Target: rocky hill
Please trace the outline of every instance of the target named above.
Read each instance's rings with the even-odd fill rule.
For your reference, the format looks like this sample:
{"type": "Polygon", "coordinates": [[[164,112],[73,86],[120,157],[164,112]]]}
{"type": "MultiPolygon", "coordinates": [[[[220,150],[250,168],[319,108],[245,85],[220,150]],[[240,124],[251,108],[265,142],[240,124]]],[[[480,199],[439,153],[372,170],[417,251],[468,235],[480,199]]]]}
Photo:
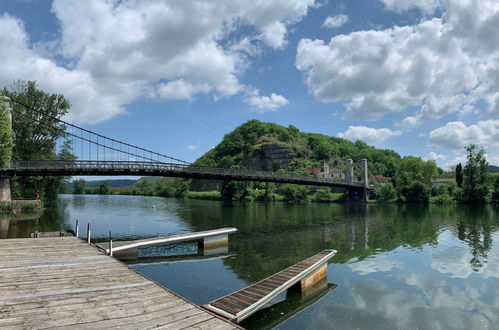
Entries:
{"type": "Polygon", "coordinates": [[[401,159],[400,155],[394,151],[374,148],[361,141],[352,142],[341,138],[320,134],[300,132],[297,128],[291,125],[286,127],[272,123],[266,123],[255,120],[250,120],[224,136],[223,140],[219,144],[197,160],[195,164],[203,166],[229,168],[247,168],[253,170],[264,170],[283,171],[297,173],[308,173],[308,169],[312,167],[319,167],[323,160],[338,168],[342,169],[345,160],[350,158],[356,161],[365,157],[368,161],[370,174],[391,177],[395,174],[396,165],[401,159]]]}

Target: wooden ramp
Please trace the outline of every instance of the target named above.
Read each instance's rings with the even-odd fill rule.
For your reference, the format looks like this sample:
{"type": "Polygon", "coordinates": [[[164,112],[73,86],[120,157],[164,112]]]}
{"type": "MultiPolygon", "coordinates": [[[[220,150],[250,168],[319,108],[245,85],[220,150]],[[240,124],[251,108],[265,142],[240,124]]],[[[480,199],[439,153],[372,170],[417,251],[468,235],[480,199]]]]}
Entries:
{"type": "Polygon", "coordinates": [[[189,241],[200,241],[200,247],[207,248],[228,244],[228,234],[236,232],[237,228],[222,228],[219,229],[183,234],[164,236],[131,241],[122,241],[112,242],[112,247],[110,248],[108,243],[98,243],[97,245],[108,253],[115,254],[113,253],[129,250],[135,250],[138,248],[159,245],[189,241]]]}
{"type": "Polygon", "coordinates": [[[203,306],[206,309],[212,311],[233,321],[238,323],[252,314],[279,295],[296,284],[300,284],[302,290],[312,286],[318,281],[327,275],[327,261],[336,254],[337,250],[325,250],[286,269],[248,287],[213,301],[203,306]]]}
{"type": "Polygon", "coordinates": [[[95,247],[73,237],[57,237],[53,238],[21,239],[0,239],[0,329],[35,329],[48,328],[109,329],[114,328],[137,329],[155,328],[172,329],[194,328],[201,329],[233,329],[237,326],[191,303],[152,281],[144,277],[122,263],[100,251],[95,247]]]}

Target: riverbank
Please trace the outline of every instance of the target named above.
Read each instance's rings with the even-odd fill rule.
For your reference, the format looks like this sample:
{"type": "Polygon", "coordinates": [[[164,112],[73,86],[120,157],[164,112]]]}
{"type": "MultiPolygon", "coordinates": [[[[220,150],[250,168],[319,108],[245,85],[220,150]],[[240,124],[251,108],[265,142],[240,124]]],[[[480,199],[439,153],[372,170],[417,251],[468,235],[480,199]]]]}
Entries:
{"type": "Polygon", "coordinates": [[[17,213],[21,211],[31,211],[42,210],[44,206],[42,200],[28,199],[18,199],[20,200],[4,201],[0,202],[0,212],[12,212],[17,213]]]}

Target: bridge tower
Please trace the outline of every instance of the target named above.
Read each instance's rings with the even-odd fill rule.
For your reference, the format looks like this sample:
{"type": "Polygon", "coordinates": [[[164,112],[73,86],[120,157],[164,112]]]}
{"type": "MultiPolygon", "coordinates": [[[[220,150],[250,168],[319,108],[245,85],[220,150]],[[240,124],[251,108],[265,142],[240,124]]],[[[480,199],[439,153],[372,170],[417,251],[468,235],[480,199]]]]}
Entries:
{"type": "Polygon", "coordinates": [[[346,171],[345,178],[347,183],[353,184],[354,179],[353,164],[353,160],[351,159],[347,159],[346,162],[346,171]]]}
{"type": "MultiPolygon", "coordinates": [[[[0,176],[0,202],[10,202],[11,200],[11,194],[10,177],[0,176]]],[[[10,130],[12,130],[12,110],[10,104],[10,98],[5,96],[2,96],[0,101],[4,104],[4,106],[9,122],[10,130]]]]}
{"type": "Polygon", "coordinates": [[[365,188],[369,188],[368,169],[367,163],[367,159],[363,158],[360,161],[361,180],[365,188]]]}

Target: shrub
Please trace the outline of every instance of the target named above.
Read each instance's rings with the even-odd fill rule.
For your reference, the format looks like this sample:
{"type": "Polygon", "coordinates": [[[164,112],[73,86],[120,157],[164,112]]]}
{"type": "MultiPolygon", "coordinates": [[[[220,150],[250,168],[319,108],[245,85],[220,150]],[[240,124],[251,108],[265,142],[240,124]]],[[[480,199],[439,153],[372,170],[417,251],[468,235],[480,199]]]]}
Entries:
{"type": "Polygon", "coordinates": [[[390,203],[396,201],[397,197],[397,193],[395,188],[394,187],[391,183],[385,183],[387,184],[377,186],[375,189],[375,192],[379,200],[383,202],[387,202],[390,203]]]}

